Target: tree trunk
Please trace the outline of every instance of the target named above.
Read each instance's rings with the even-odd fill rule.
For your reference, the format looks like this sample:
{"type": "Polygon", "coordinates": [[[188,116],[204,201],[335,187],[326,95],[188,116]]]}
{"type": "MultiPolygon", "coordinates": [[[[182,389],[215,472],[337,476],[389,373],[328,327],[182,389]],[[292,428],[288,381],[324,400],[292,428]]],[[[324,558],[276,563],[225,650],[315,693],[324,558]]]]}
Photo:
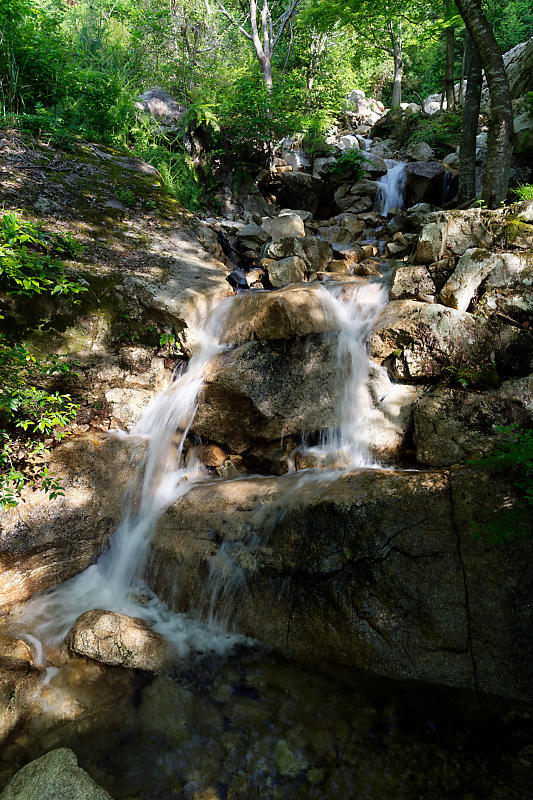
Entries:
{"type": "Polygon", "coordinates": [[[487,160],[482,197],[489,208],[495,208],[505,202],[507,194],[513,142],[513,113],[508,79],[502,57],[493,32],[486,17],[481,9],[480,0],[456,0],[456,4],[479,54],[482,66],[485,72],[491,99],[491,114],[489,126],[487,160]]]}
{"type": "Polygon", "coordinates": [[[446,28],[446,55],[445,74],[444,85],[447,108],[449,110],[455,110],[454,75],[454,54],[455,32],[453,27],[446,28]]]}
{"type": "Polygon", "coordinates": [[[394,74],[391,107],[394,108],[400,106],[401,102],[403,67],[401,28],[401,19],[398,26],[398,36],[394,30],[392,21],[388,22],[389,33],[392,45],[394,64],[394,74]]]}
{"type": "Polygon", "coordinates": [[[462,130],[460,148],[460,167],[458,199],[460,204],[473,200],[476,196],[476,141],[482,84],[482,72],[479,54],[467,30],[465,36],[465,70],[467,83],[463,111],[462,130]]]}

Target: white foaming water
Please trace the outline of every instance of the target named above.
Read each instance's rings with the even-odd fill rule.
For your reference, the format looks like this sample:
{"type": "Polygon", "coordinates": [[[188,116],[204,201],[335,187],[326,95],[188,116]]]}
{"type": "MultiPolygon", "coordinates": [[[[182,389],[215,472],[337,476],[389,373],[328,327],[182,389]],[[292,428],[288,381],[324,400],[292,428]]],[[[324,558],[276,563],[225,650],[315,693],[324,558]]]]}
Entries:
{"type": "Polygon", "coordinates": [[[362,285],[345,284],[329,287],[320,286],[324,306],[327,313],[332,315],[339,327],[337,355],[338,386],[342,386],[339,399],[339,426],[325,431],[318,446],[299,448],[295,455],[311,456],[311,461],[316,460],[318,467],[353,467],[376,466],[370,452],[372,403],[368,390],[369,358],[367,351],[367,340],[374,323],[387,302],[387,289],[379,282],[370,282],[362,285]]]}
{"type": "Polygon", "coordinates": [[[376,200],[376,208],[384,217],[388,212],[391,208],[403,209],[404,205],[404,197],[406,180],[407,176],[406,169],[406,162],[403,162],[390,159],[385,159],[387,169],[387,173],[379,179],[376,200]]]}
{"type": "Polygon", "coordinates": [[[126,494],[123,520],[111,540],[110,547],[95,564],[60,586],[35,596],[26,606],[16,623],[46,644],[55,645],[61,641],[79,615],[87,610],[100,608],[143,618],[172,643],[180,656],[192,650],[223,650],[236,641],[223,631],[204,626],[171,612],[146,585],[143,578],[152,534],[156,520],[167,507],[210,476],[198,462],[184,466],[182,452],[185,439],[196,410],[196,403],[208,365],[225,347],[218,342],[232,299],[220,303],[204,328],[199,327],[195,332],[198,344],[185,372],[176,378],[165,391],[156,396],[130,433],[120,435],[137,438],[140,444],[146,441],[146,449],[140,466],[126,494]]]}

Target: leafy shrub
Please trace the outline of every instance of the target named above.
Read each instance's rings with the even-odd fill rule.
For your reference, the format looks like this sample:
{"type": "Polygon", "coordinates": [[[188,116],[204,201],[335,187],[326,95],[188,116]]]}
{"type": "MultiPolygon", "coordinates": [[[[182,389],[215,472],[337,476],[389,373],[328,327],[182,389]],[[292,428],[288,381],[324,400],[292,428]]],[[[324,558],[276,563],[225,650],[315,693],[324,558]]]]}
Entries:
{"type": "Polygon", "coordinates": [[[55,256],[72,255],[80,250],[80,245],[69,236],[62,236],[55,234],[47,234],[33,224],[24,221],[12,213],[5,213],[0,221],[0,285],[4,286],[10,294],[77,294],[87,290],[84,286],[69,278],[62,263],[55,256]]]}
{"type": "Polygon", "coordinates": [[[302,139],[302,147],[308,153],[311,158],[326,157],[332,156],[336,151],[335,147],[326,141],[326,133],[328,120],[314,115],[309,121],[305,132],[302,139]]]}
{"type": "MultiPolygon", "coordinates": [[[[0,332],[0,506],[16,506],[24,485],[38,485],[52,498],[64,491],[46,465],[46,460],[49,453],[43,442],[44,437],[60,440],[64,434],[62,430],[75,416],[78,407],[68,394],[63,394],[49,389],[50,381],[71,369],[72,365],[68,359],[57,356],[47,357],[31,351],[25,344],[9,338],[5,332],[0,332]]],[[[0,287],[9,294],[36,295],[44,294],[73,296],[87,289],[70,278],[59,258],[79,253],[80,245],[69,235],[49,234],[12,213],[5,213],[0,221],[0,287]]]]}
{"type": "Polygon", "coordinates": [[[438,112],[433,115],[426,117],[416,117],[416,126],[409,137],[408,142],[410,144],[422,141],[427,142],[435,151],[437,156],[443,157],[456,147],[459,142],[462,125],[462,117],[460,113],[456,112],[438,112]]]}
{"type": "Polygon", "coordinates": [[[363,166],[368,160],[360,150],[356,149],[352,149],[341,155],[334,164],[330,165],[329,170],[330,174],[334,175],[350,177],[357,181],[363,177],[365,171],[363,166]]]}

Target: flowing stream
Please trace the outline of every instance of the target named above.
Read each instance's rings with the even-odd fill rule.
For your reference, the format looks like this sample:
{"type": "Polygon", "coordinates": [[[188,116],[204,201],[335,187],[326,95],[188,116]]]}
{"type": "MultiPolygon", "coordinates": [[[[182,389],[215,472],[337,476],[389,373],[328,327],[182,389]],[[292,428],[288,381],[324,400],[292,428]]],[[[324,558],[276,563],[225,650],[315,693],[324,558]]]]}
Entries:
{"type": "Polygon", "coordinates": [[[383,216],[387,216],[389,210],[394,208],[403,209],[404,203],[405,188],[407,175],[406,170],[406,162],[389,159],[385,159],[388,172],[379,179],[376,198],[376,208],[383,216]]]}
{"type": "MultiPolygon", "coordinates": [[[[124,503],[124,517],[107,550],[95,564],[62,585],[37,595],[26,606],[19,621],[26,633],[48,646],[59,644],[80,614],[94,607],[143,618],[166,637],[180,656],[192,651],[221,651],[240,639],[227,633],[227,622],[231,615],[232,587],[243,579],[242,572],[222,548],[213,563],[212,573],[206,590],[213,599],[207,621],[172,613],[148,587],[144,579],[152,534],[157,520],[167,507],[200,483],[213,478],[198,461],[184,464],[183,447],[196,410],[197,399],[211,361],[228,346],[220,344],[227,314],[232,302],[231,298],[221,302],[210,316],[207,325],[195,331],[198,344],[186,370],[175,378],[169,387],[154,399],[128,436],[145,448],[141,464],[127,491],[124,503]]],[[[287,498],[284,493],[274,505],[278,507],[305,484],[330,480],[338,475],[338,469],[376,466],[370,454],[371,418],[372,404],[367,390],[369,361],[365,343],[375,320],[386,303],[387,293],[381,282],[369,282],[363,285],[341,284],[318,288],[325,312],[333,320],[338,331],[337,370],[339,425],[322,433],[319,444],[313,447],[303,445],[295,451],[292,464],[299,458],[301,467],[317,467],[321,470],[303,469],[298,480],[287,481],[287,498]]]]}
{"type": "Polygon", "coordinates": [[[236,637],[230,637],[223,631],[199,625],[181,615],[173,614],[151,591],[144,582],[144,575],[154,524],[165,509],[199,483],[211,477],[197,460],[184,465],[183,450],[185,440],[196,410],[196,401],[203,384],[206,371],[213,359],[227,347],[218,343],[232,299],[221,302],[210,316],[207,323],[195,331],[197,346],[186,370],[175,378],[167,389],[154,398],[128,436],[136,440],[145,450],[141,463],[127,491],[124,501],[124,517],[107,550],[96,563],[62,585],[37,595],[27,603],[17,624],[46,644],[55,645],[62,640],[78,616],[86,610],[97,608],[124,613],[145,619],[173,645],[179,655],[185,655],[191,650],[222,650],[234,644],[236,637]]]}

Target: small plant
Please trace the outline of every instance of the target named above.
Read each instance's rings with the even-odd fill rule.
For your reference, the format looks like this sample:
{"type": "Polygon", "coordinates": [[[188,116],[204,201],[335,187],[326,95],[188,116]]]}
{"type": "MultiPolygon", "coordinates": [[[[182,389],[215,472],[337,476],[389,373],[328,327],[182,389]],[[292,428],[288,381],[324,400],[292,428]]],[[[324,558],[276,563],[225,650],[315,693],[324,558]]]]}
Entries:
{"type": "Polygon", "coordinates": [[[452,387],[467,389],[486,389],[498,387],[501,382],[501,380],[497,372],[495,361],[491,361],[485,363],[459,366],[453,365],[445,365],[444,370],[447,374],[445,384],[452,387]]]}
{"type": "Polygon", "coordinates": [[[462,114],[454,112],[441,112],[428,117],[416,117],[416,127],[408,139],[408,144],[412,144],[423,141],[430,145],[435,151],[437,156],[443,157],[456,147],[459,142],[462,124],[462,114]]]}
{"type": "Polygon", "coordinates": [[[337,175],[341,177],[348,176],[358,181],[364,176],[364,165],[368,160],[359,149],[352,149],[343,154],[337,159],[335,163],[330,166],[329,171],[330,175],[337,175]]]}
{"type": "Polygon", "coordinates": [[[506,472],[510,471],[516,475],[514,483],[519,495],[515,501],[492,519],[487,518],[474,524],[475,536],[490,545],[511,541],[524,536],[530,538],[533,534],[533,529],[530,524],[533,513],[533,430],[524,430],[515,425],[496,427],[501,440],[490,453],[483,457],[466,462],[470,465],[479,466],[499,472],[506,472]]]}
{"type": "Polygon", "coordinates": [[[519,200],[523,201],[528,200],[533,200],[533,184],[522,184],[512,190],[514,194],[518,196],[519,200]]]}
{"type": "Polygon", "coordinates": [[[136,199],[136,195],[132,190],[128,189],[120,188],[117,193],[117,196],[120,202],[126,207],[130,208],[135,205],[136,199]]]}

